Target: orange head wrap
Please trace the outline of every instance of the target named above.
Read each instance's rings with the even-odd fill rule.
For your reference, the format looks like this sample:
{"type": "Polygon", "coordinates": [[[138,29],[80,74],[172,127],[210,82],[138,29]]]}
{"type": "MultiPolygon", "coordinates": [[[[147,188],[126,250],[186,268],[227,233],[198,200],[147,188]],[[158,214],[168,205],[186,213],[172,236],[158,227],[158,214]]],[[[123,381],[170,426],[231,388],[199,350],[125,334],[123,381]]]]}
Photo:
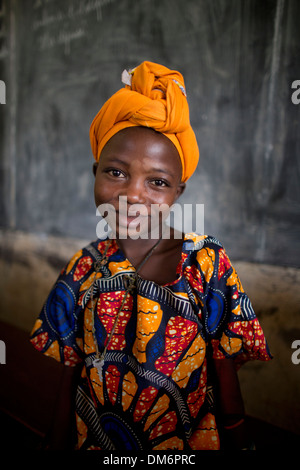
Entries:
{"type": "Polygon", "coordinates": [[[173,142],[177,149],[182,163],[182,181],[185,182],[195,171],[199,157],[199,152],[195,135],[190,125],[189,110],[185,90],[184,80],[181,74],[158,64],[148,62],[144,62],[129,72],[123,71],[122,79],[126,86],[114,94],[103,106],[95,117],[90,128],[90,138],[92,150],[95,160],[99,161],[101,151],[110,138],[122,129],[134,126],[142,126],[151,128],[163,134],[173,142]]]}

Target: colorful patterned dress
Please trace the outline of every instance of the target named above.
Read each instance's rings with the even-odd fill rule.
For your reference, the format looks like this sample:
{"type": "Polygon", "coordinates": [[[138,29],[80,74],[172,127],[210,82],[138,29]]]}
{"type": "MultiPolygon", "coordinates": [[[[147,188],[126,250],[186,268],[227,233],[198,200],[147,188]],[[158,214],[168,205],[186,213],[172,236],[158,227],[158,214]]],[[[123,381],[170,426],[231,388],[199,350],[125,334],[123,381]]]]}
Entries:
{"type": "Polygon", "coordinates": [[[69,366],[82,362],[82,372],[76,395],[77,449],[128,450],[186,450],[219,449],[220,443],[216,422],[212,372],[210,366],[212,358],[234,357],[238,368],[245,361],[254,359],[269,360],[270,356],[263,332],[237,275],[220,243],[213,237],[187,234],[183,243],[181,260],[177,268],[177,279],[173,282],[162,286],[137,276],[137,289],[128,296],[107,349],[102,380],[93,364],[96,350],[94,337],[103,351],[124,293],[124,276],[136,271],[113,240],[98,240],[76,253],[60,275],[44,306],[31,334],[31,341],[38,350],[69,366]],[[107,261],[95,275],[94,263],[99,261],[108,244],[107,261]],[[91,302],[95,302],[94,313],[91,302]]]}

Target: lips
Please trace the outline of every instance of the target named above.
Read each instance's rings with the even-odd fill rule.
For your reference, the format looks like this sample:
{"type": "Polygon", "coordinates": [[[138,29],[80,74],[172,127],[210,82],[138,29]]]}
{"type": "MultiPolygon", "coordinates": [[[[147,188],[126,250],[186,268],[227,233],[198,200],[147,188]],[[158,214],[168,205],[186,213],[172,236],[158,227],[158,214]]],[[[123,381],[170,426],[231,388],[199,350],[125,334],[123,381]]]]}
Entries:
{"type": "Polygon", "coordinates": [[[128,236],[133,237],[139,237],[150,236],[156,238],[158,228],[161,223],[166,217],[164,216],[165,208],[161,209],[159,205],[155,204],[151,205],[137,204],[128,205],[125,201],[119,200],[115,205],[110,203],[102,204],[99,210],[100,213],[114,233],[118,233],[123,238],[128,236]]]}
{"type": "Polygon", "coordinates": [[[126,227],[135,227],[139,225],[143,225],[147,223],[148,224],[149,217],[148,214],[146,216],[142,215],[138,212],[134,215],[128,215],[128,212],[127,214],[122,212],[116,211],[117,219],[119,226],[126,227]]]}

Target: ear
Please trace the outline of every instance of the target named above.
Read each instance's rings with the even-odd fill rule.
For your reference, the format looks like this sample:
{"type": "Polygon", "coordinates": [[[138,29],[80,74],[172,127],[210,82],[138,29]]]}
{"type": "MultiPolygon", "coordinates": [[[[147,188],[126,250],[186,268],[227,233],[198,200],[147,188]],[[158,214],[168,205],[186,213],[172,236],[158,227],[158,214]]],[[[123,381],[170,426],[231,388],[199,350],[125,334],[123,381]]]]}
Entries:
{"type": "Polygon", "coordinates": [[[93,165],[93,173],[95,177],[96,175],[96,174],[98,166],[98,162],[94,162],[93,165]]]}

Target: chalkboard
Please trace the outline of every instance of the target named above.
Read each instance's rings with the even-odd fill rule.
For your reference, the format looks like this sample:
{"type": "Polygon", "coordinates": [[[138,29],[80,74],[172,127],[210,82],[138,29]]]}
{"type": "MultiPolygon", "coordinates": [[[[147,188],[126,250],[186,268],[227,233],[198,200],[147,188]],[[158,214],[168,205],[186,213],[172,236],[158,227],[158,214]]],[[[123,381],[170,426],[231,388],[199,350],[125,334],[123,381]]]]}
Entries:
{"type": "Polygon", "coordinates": [[[88,134],[91,121],[106,99],[121,87],[121,72],[147,59],[181,71],[185,78],[192,122],[200,147],[200,163],[181,201],[203,203],[205,208],[205,222],[204,231],[220,239],[232,258],[274,264],[300,266],[300,214],[299,155],[300,145],[299,116],[300,106],[292,102],[292,82],[300,78],[300,2],[295,0],[108,0],[1,0],[0,5],[1,34],[0,63],[0,77],[6,84],[6,104],[1,106],[1,227],[34,232],[92,239],[96,236],[97,217],[93,199],[92,157],[88,134]]]}

